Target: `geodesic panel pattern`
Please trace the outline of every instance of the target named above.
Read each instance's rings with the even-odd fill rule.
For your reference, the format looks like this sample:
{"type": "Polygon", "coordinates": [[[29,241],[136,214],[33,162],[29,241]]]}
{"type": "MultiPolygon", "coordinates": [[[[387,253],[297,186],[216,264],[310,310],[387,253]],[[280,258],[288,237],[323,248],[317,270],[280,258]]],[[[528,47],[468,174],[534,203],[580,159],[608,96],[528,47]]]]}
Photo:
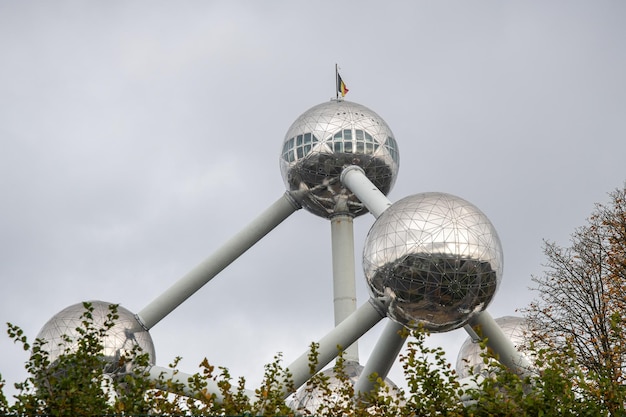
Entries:
{"type": "MultiPolygon", "coordinates": [[[[485,352],[482,350],[478,341],[474,341],[471,337],[468,337],[460,348],[457,358],[455,370],[459,379],[469,377],[472,373],[477,374],[481,373],[486,367],[482,356],[485,352]]],[[[500,327],[505,335],[509,338],[517,350],[523,352],[526,340],[525,336],[529,329],[526,321],[523,317],[507,316],[494,319],[500,327]]],[[[529,357],[525,358],[531,363],[529,357]]]]}
{"type": "MultiPolygon", "coordinates": [[[[115,367],[122,355],[131,350],[136,344],[141,348],[143,353],[149,354],[151,364],[155,364],[155,353],[153,341],[148,331],[141,326],[133,313],[123,307],[117,306],[117,313],[119,317],[103,339],[103,355],[106,362],[113,367],[108,371],[116,371],[115,367]]],[[[62,354],[76,351],[80,334],[76,328],[83,328],[83,314],[87,311],[82,303],[78,303],[62,310],[51,318],[42,328],[36,338],[47,341],[43,349],[49,352],[49,357],[51,364],[62,354]],[[63,336],[68,336],[70,341],[66,342],[63,336]]],[[[94,329],[100,329],[107,319],[107,315],[111,312],[109,307],[111,303],[100,301],[90,301],[93,308],[92,316],[94,329]]]]}
{"type": "Polygon", "coordinates": [[[364,272],[373,297],[386,297],[388,304],[388,316],[401,324],[411,326],[422,324],[431,331],[438,332],[452,330],[462,326],[472,317],[485,309],[495,294],[502,274],[503,259],[500,241],[495,229],[487,217],[475,206],[463,199],[449,194],[432,192],[413,195],[396,202],[378,218],[368,233],[364,247],[363,262],[364,272]]]}
{"type": "Polygon", "coordinates": [[[305,190],[310,191],[302,203],[305,209],[326,219],[336,213],[350,213],[356,216],[367,213],[367,209],[363,205],[351,192],[341,185],[339,178],[343,168],[349,165],[356,165],[361,167],[369,179],[386,195],[395,183],[399,167],[399,155],[398,146],[391,130],[382,118],[373,111],[362,105],[342,100],[332,100],[316,106],[303,113],[292,125],[286,133],[282,146],[279,160],[283,179],[289,190],[305,190]]]}

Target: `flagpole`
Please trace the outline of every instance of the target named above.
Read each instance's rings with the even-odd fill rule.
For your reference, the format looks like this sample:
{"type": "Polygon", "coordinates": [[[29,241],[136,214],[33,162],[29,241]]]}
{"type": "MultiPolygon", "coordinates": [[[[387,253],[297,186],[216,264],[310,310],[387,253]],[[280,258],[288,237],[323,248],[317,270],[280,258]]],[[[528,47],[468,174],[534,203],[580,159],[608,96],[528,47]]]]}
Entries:
{"type": "Polygon", "coordinates": [[[336,90],[336,100],[338,100],[339,96],[339,82],[338,69],[338,65],[336,62],[335,67],[335,72],[336,90]]]}

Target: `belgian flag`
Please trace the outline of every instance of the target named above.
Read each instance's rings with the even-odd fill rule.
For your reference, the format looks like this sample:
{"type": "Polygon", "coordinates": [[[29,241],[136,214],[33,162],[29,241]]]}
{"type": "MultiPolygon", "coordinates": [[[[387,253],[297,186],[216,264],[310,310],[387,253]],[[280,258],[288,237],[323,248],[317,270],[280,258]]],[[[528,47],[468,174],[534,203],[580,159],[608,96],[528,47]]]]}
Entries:
{"type": "Polygon", "coordinates": [[[341,77],[337,71],[337,93],[340,93],[342,97],[346,97],[345,96],[348,92],[349,91],[346,85],[343,81],[341,77]]]}

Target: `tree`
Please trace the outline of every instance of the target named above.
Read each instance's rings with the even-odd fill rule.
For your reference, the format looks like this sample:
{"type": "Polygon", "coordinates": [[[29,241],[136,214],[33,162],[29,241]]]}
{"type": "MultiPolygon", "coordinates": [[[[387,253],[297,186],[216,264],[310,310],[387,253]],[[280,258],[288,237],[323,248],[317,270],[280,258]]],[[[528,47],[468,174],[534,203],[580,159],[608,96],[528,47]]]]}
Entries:
{"type": "Polygon", "coordinates": [[[571,235],[571,247],[563,248],[552,242],[544,242],[544,252],[547,257],[544,274],[533,279],[539,297],[524,311],[530,324],[532,341],[538,346],[543,346],[556,352],[569,352],[570,347],[576,363],[584,373],[585,394],[594,394],[598,402],[606,406],[611,415],[622,415],[626,412],[624,405],[626,401],[624,367],[626,363],[626,309],[626,186],[609,193],[610,201],[606,204],[597,204],[586,225],[579,228],[571,235]]]}

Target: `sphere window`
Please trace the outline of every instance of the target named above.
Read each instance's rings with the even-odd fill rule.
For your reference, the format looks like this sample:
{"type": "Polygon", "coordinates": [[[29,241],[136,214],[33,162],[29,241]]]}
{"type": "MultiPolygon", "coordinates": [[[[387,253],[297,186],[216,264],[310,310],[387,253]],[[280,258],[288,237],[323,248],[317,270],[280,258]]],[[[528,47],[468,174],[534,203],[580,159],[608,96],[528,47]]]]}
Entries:
{"type": "Polygon", "coordinates": [[[336,153],[343,153],[344,151],[344,143],[343,134],[342,136],[343,131],[338,131],[333,137],[333,151],[336,153]]]}
{"type": "Polygon", "coordinates": [[[305,133],[289,139],[284,144],[282,154],[283,159],[290,162],[303,158],[311,152],[318,140],[312,133],[305,133]]]}
{"type": "Polygon", "coordinates": [[[352,130],[350,129],[346,129],[344,130],[343,131],[344,151],[347,153],[351,153],[353,152],[352,141],[352,130]]]}
{"type": "Polygon", "coordinates": [[[339,131],[332,136],[332,152],[339,153],[374,154],[377,149],[378,149],[379,145],[369,133],[360,129],[350,130],[352,129],[345,129],[339,131]]]}
{"type": "Polygon", "coordinates": [[[397,163],[399,158],[399,155],[397,143],[393,137],[389,136],[388,136],[387,140],[386,140],[384,145],[388,150],[393,160],[397,163]]]}
{"type": "Polygon", "coordinates": [[[357,153],[366,154],[373,154],[378,148],[378,144],[374,140],[372,136],[368,132],[358,129],[355,130],[356,145],[357,153]]]}

